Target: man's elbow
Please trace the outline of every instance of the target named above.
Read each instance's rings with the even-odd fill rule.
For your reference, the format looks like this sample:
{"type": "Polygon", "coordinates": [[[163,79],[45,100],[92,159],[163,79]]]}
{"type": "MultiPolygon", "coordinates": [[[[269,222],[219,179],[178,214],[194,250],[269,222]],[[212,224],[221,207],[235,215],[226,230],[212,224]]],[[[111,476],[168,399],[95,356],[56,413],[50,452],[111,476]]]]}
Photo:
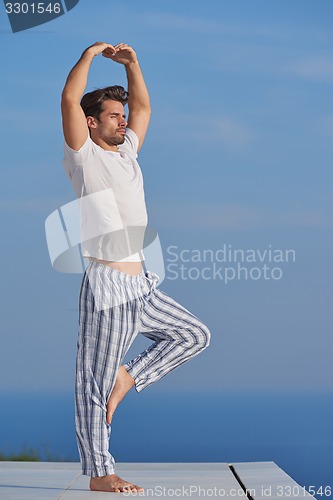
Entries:
{"type": "Polygon", "coordinates": [[[61,107],[67,107],[71,105],[75,105],[80,104],[80,98],[79,98],[71,93],[71,92],[65,89],[64,89],[61,95],[61,107]]]}

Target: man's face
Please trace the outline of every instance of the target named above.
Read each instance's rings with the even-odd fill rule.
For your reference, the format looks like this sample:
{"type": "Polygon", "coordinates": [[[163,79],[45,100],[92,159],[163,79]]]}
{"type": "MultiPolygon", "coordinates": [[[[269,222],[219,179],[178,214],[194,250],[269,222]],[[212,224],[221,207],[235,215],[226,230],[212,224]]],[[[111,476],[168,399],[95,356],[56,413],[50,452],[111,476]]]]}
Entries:
{"type": "Polygon", "coordinates": [[[126,118],[124,111],[124,107],[119,101],[107,100],[103,102],[103,108],[98,120],[94,118],[90,125],[92,139],[97,138],[103,141],[110,146],[116,146],[124,143],[125,139],[125,129],[127,125],[126,118]]]}

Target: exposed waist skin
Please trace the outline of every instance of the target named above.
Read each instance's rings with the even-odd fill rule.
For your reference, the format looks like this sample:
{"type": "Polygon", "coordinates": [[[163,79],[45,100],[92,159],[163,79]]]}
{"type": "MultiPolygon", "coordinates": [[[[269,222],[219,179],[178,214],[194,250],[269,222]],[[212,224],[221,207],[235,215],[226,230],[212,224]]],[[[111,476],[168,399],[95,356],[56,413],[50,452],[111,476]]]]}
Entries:
{"type": "Polygon", "coordinates": [[[140,274],[143,268],[141,262],[119,262],[103,260],[97,259],[93,257],[89,257],[89,260],[95,261],[100,263],[109,267],[111,267],[118,271],[128,274],[132,275],[136,275],[140,274]]]}

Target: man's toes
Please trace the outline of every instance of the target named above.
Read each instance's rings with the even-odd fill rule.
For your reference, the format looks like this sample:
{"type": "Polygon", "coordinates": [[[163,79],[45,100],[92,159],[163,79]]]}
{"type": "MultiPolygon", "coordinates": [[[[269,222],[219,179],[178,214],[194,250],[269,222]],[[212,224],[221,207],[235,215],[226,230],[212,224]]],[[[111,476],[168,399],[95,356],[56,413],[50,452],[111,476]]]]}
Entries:
{"type": "Polygon", "coordinates": [[[130,486],[130,485],[125,485],[121,487],[121,491],[124,492],[126,492],[137,491],[130,486]]]}
{"type": "Polygon", "coordinates": [[[136,485],[131,483],[129,484],[124,486],[124,490],[127,491],[137,492],[139,489],[140,488],[136,485]]]}
{"type": "Polygon", "coordinates": [[[134,485],[135,491],[140,492],[140,491],[144,491],[144,488],[141,487],[137,485],[134,485]]]}

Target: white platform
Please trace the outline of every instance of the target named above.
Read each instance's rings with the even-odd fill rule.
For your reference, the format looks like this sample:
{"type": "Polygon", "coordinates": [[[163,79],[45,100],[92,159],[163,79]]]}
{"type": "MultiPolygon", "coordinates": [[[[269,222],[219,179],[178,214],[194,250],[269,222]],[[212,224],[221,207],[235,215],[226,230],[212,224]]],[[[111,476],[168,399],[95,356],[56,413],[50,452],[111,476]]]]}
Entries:
{"type": "Polygon", "coordinates": [[[22,462],[0,462],[0,500],[87,500],[112,498],[116,496],[158,499],[165,497],[174,498],[189,498],[196,500],[207,498],[222,498],[226,500],[248,499],[261,500],[278,500],[304,497],[308,500],[314,498],[302,488],[288,475],[273,462],[243,462],[230,464],[224,463],[117,463],[117,474],[127,480],[135,483],[145,488],[145,492],[128,494],[124,493],[113,493],[93,492],[89,491],[89,477],[81,475],[80,463],[22,462]]]}

